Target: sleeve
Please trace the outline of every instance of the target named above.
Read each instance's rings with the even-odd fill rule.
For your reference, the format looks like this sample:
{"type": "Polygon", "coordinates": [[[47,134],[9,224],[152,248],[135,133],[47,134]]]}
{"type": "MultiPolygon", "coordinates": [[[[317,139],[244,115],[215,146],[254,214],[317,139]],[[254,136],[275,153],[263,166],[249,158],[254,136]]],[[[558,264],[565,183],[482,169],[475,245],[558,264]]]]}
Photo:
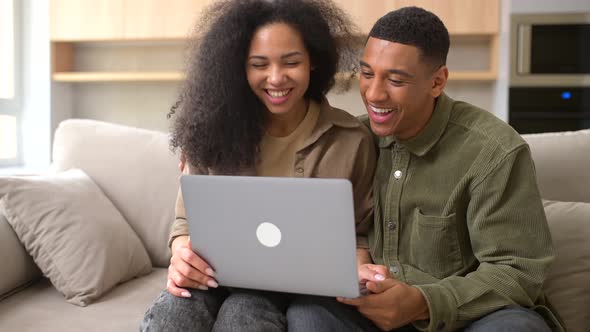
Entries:
{"type": "Polygon", "coordinates": [[[536,181],[534,167],[528,146],[524,145],[510,153],[475,183],[470,191],[471,198],[467,208],[467,219],[470,241],[474,254],[480,265],[476,270],[464,276],[452,276],[435,283],[416,286],[425,296],[430,312],[430,321],[414,322],[414,326],[422,331],[451,331],[463,327],[489,313],[510,304],[532,307],[543,298],[542,287],[548,269],[554,255],[550,234],[536,181]]]}
{"type": "MultiPolygon", "coordinates": [[[[179,189],[175,206],[175,219],[172,224],[169,238],[168,243],[168,247],[171,248],[172,243],[175,238],[180,236],[189,235],[188,225],[186,219],[184,203],[181,188],[179,189]]],[[[183,170],[183,174],[206,174],[199,169],[198,169],[187,164],[187,167],[183,170]]]]}
{"type": "Polygon", "coordinates": [[[371,136],[363,127],[365,134],[359,144],[354,163],[351,180],[353,187],[353,191],[355,210],[355,215],[357,238],[357,248],[361,248],[368,249],[368,240],[367,235],[370,228],[373,224],[373,210],[374,206],[373,197],[373,182],[376,163],[376,149],[371,136]]]}

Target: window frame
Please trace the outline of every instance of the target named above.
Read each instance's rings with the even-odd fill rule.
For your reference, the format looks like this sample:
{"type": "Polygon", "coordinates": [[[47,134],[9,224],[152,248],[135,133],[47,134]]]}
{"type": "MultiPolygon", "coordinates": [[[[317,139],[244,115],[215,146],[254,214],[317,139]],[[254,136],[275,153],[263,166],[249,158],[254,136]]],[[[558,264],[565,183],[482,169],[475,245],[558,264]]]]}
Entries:
{"type": "MultiPolygon", "coordinates": [[[[22,1],[14,0],[1,0],[8,1],[12,4],[13,45],[13,59],[12,63],[13,71],[13,97],[10,99],[0,98],[0,115],[14,116],[16,119],[16,129],[17,133],[16,142],[16,157],[11,159],[0,159],[0,168],[23,166],[22,135],[22,94],[21,81],[22,69],[20,61],[20,53],[21,47],[20,40],[20,16],[21,12],[19,6],[22,1]]],[[[7,15],[10,15],[10,12],[3,12],[7,15]]]]}

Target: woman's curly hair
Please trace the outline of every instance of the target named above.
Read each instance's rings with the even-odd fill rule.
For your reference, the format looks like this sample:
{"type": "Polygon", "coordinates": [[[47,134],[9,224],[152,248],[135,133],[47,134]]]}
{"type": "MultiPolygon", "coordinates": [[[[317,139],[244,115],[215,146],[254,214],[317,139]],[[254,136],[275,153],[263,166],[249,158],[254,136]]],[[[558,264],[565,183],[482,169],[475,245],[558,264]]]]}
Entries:
{"type": "Polygon", "coordinates": [[[311,73],[309,86],[305,96],[319,102],[335,84],[335,75],[339,70],[349,76],[342,81],[343,90],[347,88],[349,80],[356,74],[360,49],[355,28],[346,14],[329,0],[223,0],[215,3],[206,9],[195,29],[194,37],[190,43],[186,79],[181,90],[178,102],[172,107],[169,116],[174,115],[172,127],[171,146],[172,150],[180,149],[188,162],[201,169],[210,169],[219,174],[234,174],[245,168],[254,167],[258,154],[258,146],[264,133],[268,113],[264,105],[256,96],[249,86],[246,75],[246,62],[252,37],[259,27],[276,22],[286,23],[301,33],[314,68],[311,73]]]}

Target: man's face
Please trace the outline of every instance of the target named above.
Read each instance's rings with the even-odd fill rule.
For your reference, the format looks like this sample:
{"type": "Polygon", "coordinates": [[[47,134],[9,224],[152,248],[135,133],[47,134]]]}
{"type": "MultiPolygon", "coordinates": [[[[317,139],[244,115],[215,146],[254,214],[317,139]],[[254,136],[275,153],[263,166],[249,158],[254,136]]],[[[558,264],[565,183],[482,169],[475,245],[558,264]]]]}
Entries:
{"type": "Polygon", "coordinates": [[[439,96],[446,81],[447,70],[445,65],[436,69],[431,65],[422,60],[419,49],[413,46],[388,41],[370,37],[366,44],[361,62],[360,92],[368,113],[372,131],[379,136],[387,136],[392,135],[401,139],[408,139],[414,137],[424,128],[431,116],[435,103],[435,98],[439,96]]]}

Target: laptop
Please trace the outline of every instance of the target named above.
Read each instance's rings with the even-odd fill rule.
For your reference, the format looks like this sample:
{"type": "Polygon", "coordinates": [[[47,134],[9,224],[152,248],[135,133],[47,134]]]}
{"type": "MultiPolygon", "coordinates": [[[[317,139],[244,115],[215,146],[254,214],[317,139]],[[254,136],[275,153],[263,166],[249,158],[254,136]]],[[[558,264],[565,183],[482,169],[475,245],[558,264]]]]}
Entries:
{"type": "Polygon", "coordinates": [[[185,175],[180,178],[192,248],[216,270],[216,280],[223,286],[326,296],[359,297],[359,289],[356,260],[356,243],[352,185],[345,179],[291,178],[235,176],[185,175]]]}

